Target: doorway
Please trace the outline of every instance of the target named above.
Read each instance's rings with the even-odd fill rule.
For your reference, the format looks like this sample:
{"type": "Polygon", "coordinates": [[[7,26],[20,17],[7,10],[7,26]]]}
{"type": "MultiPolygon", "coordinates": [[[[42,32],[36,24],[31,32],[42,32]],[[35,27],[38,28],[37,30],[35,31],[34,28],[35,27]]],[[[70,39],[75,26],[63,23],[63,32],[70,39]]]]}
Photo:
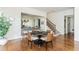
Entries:
{"type": "Polygon", "coordinates": [[[73,15],[66,15],[68,16],[64,16],[64,33],[65,37],[68,36],[69,36],[73,35],[74,37],[74,19],[73,15]]]}
{"type": "Polygon", "coordinates": [[[38,19],[38,27],[40,30],[40,19],[38,19]]]}

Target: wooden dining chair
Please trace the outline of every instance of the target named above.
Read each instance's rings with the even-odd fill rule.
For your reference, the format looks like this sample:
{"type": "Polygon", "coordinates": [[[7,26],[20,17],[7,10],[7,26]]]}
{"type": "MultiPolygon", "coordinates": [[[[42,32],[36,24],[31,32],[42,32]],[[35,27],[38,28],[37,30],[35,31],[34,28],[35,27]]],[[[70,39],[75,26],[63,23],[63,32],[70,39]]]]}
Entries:
{"type": "Polygon", "coordinates": [[[30,32],[28,32],[27,37],[28,41],[28,45],[30,45],[32,49],[32,36],[30,32]]]}
{"type": "Polygon", "coordinates": [[[52,33],[49,32],[47,35],[46,44],[45,42],[46,46],[46,49],[47,51],[48,43],[51,43],[52,48],[53,46],[53,42],[54,38],[52,33]]]}

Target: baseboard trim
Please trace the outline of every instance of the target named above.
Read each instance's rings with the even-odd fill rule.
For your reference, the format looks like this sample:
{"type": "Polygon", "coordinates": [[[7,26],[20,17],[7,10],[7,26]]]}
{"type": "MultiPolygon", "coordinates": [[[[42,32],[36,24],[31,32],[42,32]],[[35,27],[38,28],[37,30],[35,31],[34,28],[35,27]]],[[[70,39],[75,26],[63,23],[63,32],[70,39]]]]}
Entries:
{"type": "Polygon", "coordinates": [[[22,39],[22,36],[16,36],[18,37],[7,38],[7,40],[13,40],[18,39],[22,39]]]}

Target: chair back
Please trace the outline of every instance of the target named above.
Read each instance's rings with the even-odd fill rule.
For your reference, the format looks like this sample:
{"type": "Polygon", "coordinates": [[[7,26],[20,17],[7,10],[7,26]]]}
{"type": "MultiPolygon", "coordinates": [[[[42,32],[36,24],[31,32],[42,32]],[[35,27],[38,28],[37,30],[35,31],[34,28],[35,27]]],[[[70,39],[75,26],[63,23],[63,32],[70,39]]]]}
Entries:
{"type": "Polygon", "coordinates": [[[28,32],[28,40],[32,40],[32,36],[30,32],[28,32]]]}
{"type": "Polygon", "coordinates": [[[52,41],[53,39],[53,34],[52,33],[48,33],[47,36],[47,41],[52,41]]]}

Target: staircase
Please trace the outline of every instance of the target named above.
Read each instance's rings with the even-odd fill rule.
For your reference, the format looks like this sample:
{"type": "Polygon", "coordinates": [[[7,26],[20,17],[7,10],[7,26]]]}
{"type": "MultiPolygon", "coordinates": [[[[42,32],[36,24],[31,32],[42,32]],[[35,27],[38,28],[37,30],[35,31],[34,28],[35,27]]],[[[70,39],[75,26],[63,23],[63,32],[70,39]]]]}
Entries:
{"type": "Polygon", "coordinates": [[[53,31],[55,35],[59,35],[59,31],[56,29],[56,25],[47,18],[46,20],[47,22],[47,26],[53,31]]]}

